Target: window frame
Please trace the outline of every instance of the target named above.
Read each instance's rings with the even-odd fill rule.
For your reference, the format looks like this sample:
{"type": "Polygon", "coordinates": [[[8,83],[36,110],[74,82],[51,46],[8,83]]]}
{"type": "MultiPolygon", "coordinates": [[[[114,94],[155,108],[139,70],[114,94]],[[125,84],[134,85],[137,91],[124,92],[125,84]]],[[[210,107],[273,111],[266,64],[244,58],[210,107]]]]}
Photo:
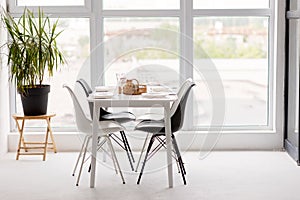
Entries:
{"type": "Polygon", "coordinates": [[[19,14],[23,13],[24,8],[26,7],[32,10],[38,10],[39,7],[42,8],[45,13],[58,14],[60,15],[58,16],[69,15],[86,15],[91,13],[92,7],[92,1],[90,0],[84,0],[84,5],[82,6],[18,6],[17,4],[17,0],[7,0],[8,2],[8,4],[7,4],[9,12],[13,14],[19,14]]]}
{"type": "MultiPolygon", "coordinates": [[[[275,37],[274,35],[275,31],[275,0],[270,0],[269,8],[248,9],[193,9],[192,14],[192,18],[197,17],[268,17],[269,21],[268,28],[269,26],[268,35],[268,92],[267,125],[261,125],[263,126],[255,125],[250,125],[242,126],[244,125],[230,126],[224,126],[226,130],[231,130],[235,131],[242,130],[254,130],[271,131],[275,131],[274,123],[275,125],[275,120],[274,113],[276,109],[276,99],[274,99],[274,95],[276,96],[275,92],[276,86],[275,79],[276,81],[275,72],[275,67],[274,62],[276,58],[275,55],[274,45],[275,37]]],[[[193,35],[187,35],[192,38],[193,38],[193,35]]]]}
{"type": "MultiPolygon", "coordinates": [[[[280,77],[276,66],[277,62],[276,49],[276,35],[274,34],[276,29],[275,20],[277,10],[277,4],[279,4],[277,0],[270,0],[270,8],[248,9],[193,9],[193,0],[180,0],[180,9],[161,10],[157,9],[151,10],[103,10],[103,6],[102,1],[85,0],[85,6],[41,6],[45,13],[51,13],[53,17],[68,17],[72,18],[81,17],[85,17],[89,18],[90,26],[90,52],[96,51],[97,56],[91,56],[91,76],[92,86],[99,82],[97,75],[101,73],[104,69],[102,64],[103,60],[103,49],[97,48],[97,44],[103,43],[103,20],[107,17],[178,17],[180,25],[181,32],[188,37],[193,38],[193,21],[194,17],[205,16],[265,16],[269,17],[269,41],[268,57],[269,61],[268,100],[268,125],[255,127],[251,126],[226,126],[222,128],[227,131],[237,131],[248,130],[252,132],[262,132],[275,133],[280,124],[277,127],[277,122],[282,122],[282,117],[279,111],[283,104],[283,100],[281,97],[275,98],[282,93],[281,86],[284,79],[280,77]]],[[[193,43],[182,36],[180,40],[180,50],[181,56],[193,62],[193,43]]],[[[24,6],[16,6],[16,0],[8,0],[8,9],[16,17],[23,12],[24,6]]],[[[192,69],[186,68],[183,59],[180,59],[180,73],[186,75],[181,81],[185,78],[193,77],[193,73],[192,69]]],[[[11,84],[11,113],[16,112],[15,103],[15,89],[11,84]]],[[[65,128],[59,129],[59,128],[54,131],[75,131],[72,129],[66,130],[65,128]]],[[[37,10],[39,6],[30,6],[27,8],[37,10]]],[[[204,126],[203,130],[208,129],[204,126]]],[[[11,121],[11,130],[13,126],[11,121]]],[[[192,118],[192,115],[187,118],[192,118]]],[[[188,119],[187,121],[193,121],[188,119]]]]}

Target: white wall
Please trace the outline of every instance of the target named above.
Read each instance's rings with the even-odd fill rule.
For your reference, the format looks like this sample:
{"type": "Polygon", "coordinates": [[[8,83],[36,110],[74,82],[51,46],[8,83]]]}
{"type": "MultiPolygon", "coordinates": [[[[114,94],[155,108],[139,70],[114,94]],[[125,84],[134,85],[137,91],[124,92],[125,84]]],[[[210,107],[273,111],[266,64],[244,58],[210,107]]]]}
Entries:
{"type": "MultiPolygon", "coordinates": [[[[0,155],[7,152],[8,147],[7,146],[7,134],[9,131],[9,88],[8,75],[8,71],[6,63],[6,56],[1,53],[3,53],[3,49],[1,49],[0,52],[1,52],[0,57],[0,155]]],[[[0,47],[4,43],[7,37],[6,32],[4,29],[2,24],[0,24],[0,47]]],[[[6,8],[6,4],[5,0],[0,0],[0,7],[6,8]]]]}

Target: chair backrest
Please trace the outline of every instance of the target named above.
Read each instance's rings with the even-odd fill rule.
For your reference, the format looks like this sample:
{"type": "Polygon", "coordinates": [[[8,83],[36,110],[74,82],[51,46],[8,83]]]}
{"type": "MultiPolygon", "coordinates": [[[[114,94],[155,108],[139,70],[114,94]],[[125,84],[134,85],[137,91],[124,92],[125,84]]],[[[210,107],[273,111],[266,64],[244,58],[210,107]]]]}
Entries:
{"type": "MultiPolygon", "coordinates": [[[[87,98],[92,92],[92,90],[88,83],[83,79],[79,79],[75,82],[78,83],[79,83],[81,87],[84,91],[86,95],[87,98]]],[[[93,120],[93,103],[89,102],[89,105],[90,115],[93,120]]]]}
{"type": "Polygon", "coordinates": [[[84,90],[85,93],[87,97],[92,93],[92,90],[88,83],[83,79],[81,78],[82,79],[78,79],[76,82],[80,84],[84,90]]]}
{"type": "Polygon", "coordinates": [[[177,94],[178,96],[178,98],[172,105],[170,113],[171,117],[171,122],[172,132],[175,132],[181,129],[183,125],[184,120],[184,116],[187,100],[192,87],[196,85],[191,78],[189,78],[183,83],[180,89],[177,94]]]}
{"type": "Polygon", "coordinates": [[[177,93],[178,98],[179,97],[182,96],[185,91],[186,88],[185,87],[191,83],[192,82],[193,82],[192,78],[189,78],[185,80],[180,87],[177,93]]]}
{"type": "MultiPolygon", "coordinates": [[[[86,95],[87,98],[92,92],[93,92],[91,88],[87,82],[83,79],[78,79],[76,82],[80,84],[81,87],[84,91],[86,95]]],[[[93,103],[89,102],[89,105],[90,115],[93,120],[93,103]]],[[[105,110],[101,107],[99,113],[100,111],[99,116],[102,116],[106,114],[111,114],[105,110]]]]}
{"type": "Polygon", "coordinates": [[[76,125],[79,131],[85,133],[91,133],[92,131],[91,120],[87,118],[76,96],[72,89],[68,86],[67,85],[63,85],[63,87],[67,89],[71,96],[75,112],[75,117],[76,125]]]}

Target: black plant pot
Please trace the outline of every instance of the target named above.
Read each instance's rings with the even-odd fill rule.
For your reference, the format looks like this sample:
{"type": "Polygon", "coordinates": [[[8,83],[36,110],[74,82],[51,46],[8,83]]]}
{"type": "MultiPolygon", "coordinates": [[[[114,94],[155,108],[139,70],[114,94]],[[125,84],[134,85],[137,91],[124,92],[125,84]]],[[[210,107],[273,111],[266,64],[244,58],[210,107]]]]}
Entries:
{"type": "Polygon", "coordinates": [[[24,115],[28,116],[32,116],[43,115],[47,113],[48,98],[48,94],[50,91],[50,85],[40,85],[42,86],[37,86],[33,88],[29,88],[25,87],[23,92],[19,92],[21,97],[21,100],[23,108],[24,115]]]}

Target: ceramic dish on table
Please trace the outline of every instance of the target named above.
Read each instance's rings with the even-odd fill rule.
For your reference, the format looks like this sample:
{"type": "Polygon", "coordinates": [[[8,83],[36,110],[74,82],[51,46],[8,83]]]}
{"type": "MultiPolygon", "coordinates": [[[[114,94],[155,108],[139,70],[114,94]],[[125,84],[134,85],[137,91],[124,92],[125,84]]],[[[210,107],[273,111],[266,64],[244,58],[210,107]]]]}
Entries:
{"type": "Polygon", "coordinates": [[[152,92],[150,93],[142,93],[141,95],[146,98],[163,98],[167,96],[168,94],[169,93],[161,92],[152,92]]]}
{"type": "Polygon", "coordinates": [[[115,95],[111,92],[96,92],[92,94],[92,97],[95,98],[103,99],[107,98],[111,98],[115,95]]]}
{"type": "Polygon", "coordinates": [[[108,92],[110,89],[110,87],[106,86],[96,86],[95,89],[96,92],[108,92]]]}

